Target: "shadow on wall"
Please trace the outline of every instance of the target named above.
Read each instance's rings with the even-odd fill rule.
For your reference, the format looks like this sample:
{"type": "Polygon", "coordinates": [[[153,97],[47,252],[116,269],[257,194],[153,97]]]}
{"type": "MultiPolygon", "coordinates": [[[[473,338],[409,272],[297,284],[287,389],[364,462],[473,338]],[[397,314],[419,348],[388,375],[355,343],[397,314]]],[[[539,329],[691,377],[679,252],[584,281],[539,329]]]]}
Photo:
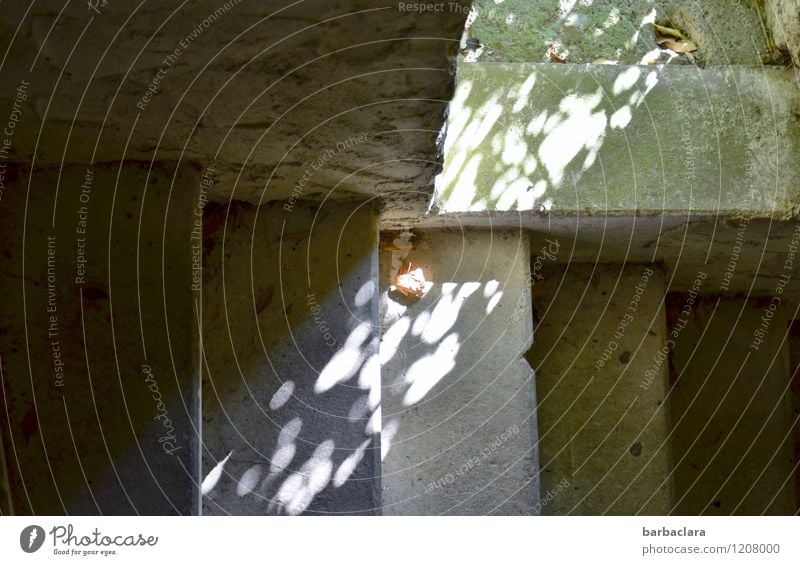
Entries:
{"type": "Polygon", "coordinates": [[[320,208],[299,204],[288,211],[276,203],[256,209],[245,207],[215,212],[223,220],[217,223],[209,213],[207,231],[221,230],[207,258],[204,293],[204,349],[207,367],[204,382],[204,514],[376,514],[376,468],[380,429],[380,377],[377,363],[376,292],[374,277],[377,267],[374,248],[377,240],[375,217],[370,208],[326,204],[320,208]]]}

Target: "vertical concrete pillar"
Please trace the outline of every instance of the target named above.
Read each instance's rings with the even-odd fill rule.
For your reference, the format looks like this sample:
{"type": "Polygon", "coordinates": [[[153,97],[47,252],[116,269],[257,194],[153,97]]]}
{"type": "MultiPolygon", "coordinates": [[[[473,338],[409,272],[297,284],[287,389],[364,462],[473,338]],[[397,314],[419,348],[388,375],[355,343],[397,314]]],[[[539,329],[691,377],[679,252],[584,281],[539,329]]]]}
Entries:
{"type": "Polygon", "coordinates": [[[273,202],[258,208],[242,205],[220,206],[206,213],[207,254],[204,288],[204,320],[203,347],[207,365],[203,388],[204,409],[203,510],[204,514],[375,514],[379,512],[377,459],[380,429],[380,380],[377,358],[377,216],[368,204],[290,202],[273,202]]]}
{"type": "Polygon", "coordinates": [[[8,473],[5,458],[5,452],[3,448],[2,426],[0,426],[0,516],[7,516],[13,514],[13,507],[11,499],[11,492],[8,477],[8,473]]]}
{"type": "Polygon", "coordinates": [[[779,300],[708,297],[700,299],[688,315],[683,306],[689,299],[688,295],[677,294],[670,297],[670,326],[682,329],[675,342],[672,358],[672,377],[675,383],[671,405],[674,430],[675,483],[677,501],[674,513],[724,515],[794,514],[796,507],[789,362],[787,308],[779,306],[779,300]]]}
{"type": "Polygon", "coordinates": [[[671,508],[668,443],[669,429],[668,410],[664,403],[668,389],[667,364],[657,362],[666,347],[663,274],[655,265],[573,265],[542,280],[543,269],[534,273],[533,290],[536,318],[535,345],[529,357],[537,373],[543,513],[548,515],[667,514],[671,508]]]}
{"type": "Polygon", "coordinates": [[[383,326],[381,348],[383,395],[382,476],[384,515],[432,515],[537,514],[539,509],[534,384],[534,373],[523,357],[532,342],[529,284],[529,247],[527,234],[511,231],[471,231],[467,232],[419,231],[406,246],[400,237],[383,245],[381,282],[385,287],[403,259],[422,269],[432,288],[418,301],[389,290],[383,293],[383,326]]]}
{"type": "MultiPolygon", "coordinates": [[[[800,516],[800,320],[794,319],[790,321],[788,338],[789,354],[790,359],[789,363],[790,379],[789,394],[791,409],[791,419],[793,423],[792,444],[794,459],[795,514],[800,516]]],[[[791,310],[797,312],[797,305],[791,310]]]]}
{"type": "Polygon", "coordinates": [[[197,171],[175,164],[126,162],[30,170],[20,166],[7,174],[0,215],[0,245],[4,258],[0,285],[0,376],[2,387],[3,438],[14,509],[17,514],[189,514],[198,511],[197,422],[198,408],[197,305],[194,301],[192,233],[201,192],[197,171]]]}

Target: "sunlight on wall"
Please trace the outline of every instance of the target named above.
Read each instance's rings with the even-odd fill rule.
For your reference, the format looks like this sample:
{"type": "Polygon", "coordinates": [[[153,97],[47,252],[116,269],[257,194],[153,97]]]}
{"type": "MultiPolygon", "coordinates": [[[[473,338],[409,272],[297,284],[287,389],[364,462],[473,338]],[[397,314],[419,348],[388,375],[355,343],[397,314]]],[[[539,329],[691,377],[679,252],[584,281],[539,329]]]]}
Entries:
{"type": "Polygon", "coordinates": [[[564,72],[564,65],[469,64],[461,66],[457,90],[451,109],[451,116],[445,147],[445,167],[436,180],[436,200],[440,211],[529,210],[551,209],[554,202],[563,202],[566,208],[575,206],[575,186],[584,174],[595,166],[610,132],[623,130],[634,120],[638,109],[658,82],[658,71],[654,68],[634,66],[604,69],[596,76],[581,73],[587,66],[564,72]],[[610,73],[614,73],[611,85],[606,85],[610,73]]]}
{"type": "MultiPolygon", "coordinates": [[[[393,383],[386,383],[383,392],[384,397],[400,397],[402,406],[409,408],[424,401],[448,376],[459,377],[453,374],[464,339],[455,328],[464,308],[477,306],[488,314],[494,310],[503,294],[502,283],[496,279],[484,283],[476,281],[461,282],[437,281],[431,292],[423,299],[427,307],[421,310],[417,308],[413,309],[384,295],[385,308],[384,329],[380,347],[380,362],[382,367],[394,362],[404,367],[393,383]]],[[[399,418],[389,418],[381,433],[381,459],[385,459],[399,430],[399,418]]]]}

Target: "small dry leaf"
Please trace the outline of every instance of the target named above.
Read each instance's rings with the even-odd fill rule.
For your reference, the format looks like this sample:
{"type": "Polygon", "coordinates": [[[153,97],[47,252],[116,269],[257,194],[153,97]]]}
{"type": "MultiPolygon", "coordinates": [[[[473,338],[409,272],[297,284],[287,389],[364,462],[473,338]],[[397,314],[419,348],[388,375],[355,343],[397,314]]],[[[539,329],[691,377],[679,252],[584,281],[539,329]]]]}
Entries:
{"type": "Polygon", "coordinates": [[[656,24],[653,24],[655,29],[660,35],[672,37],[676,39],[683,40],[688,40],[688,37],[683,34],[683,33],[676,29],[656,24]]]}
{"type": "Polygon", "coordinates": [[[394,285],[396,290],[407,297],[421,298],[430,288],[433,284],[425,280],[424,274],[421,268],[411,269],[411,263],[404,262],[394,281],[394,285]]]}
{"type": "Polygon", "coordinates": [[[567,62],[565,58],[562,58],[554,49],[550,49],[547,51],[547,55],[550,61],[555,63],[564,64],[567,62]]]}
{"type": "Polygon", "coordinates": [[[662,38],[657,40],[658,45],[671,50],[677,53],[687,54],[697,50],[696,44],[688,40],[681,40],[677,41],[673,39],[666,38],[662,38]]]}

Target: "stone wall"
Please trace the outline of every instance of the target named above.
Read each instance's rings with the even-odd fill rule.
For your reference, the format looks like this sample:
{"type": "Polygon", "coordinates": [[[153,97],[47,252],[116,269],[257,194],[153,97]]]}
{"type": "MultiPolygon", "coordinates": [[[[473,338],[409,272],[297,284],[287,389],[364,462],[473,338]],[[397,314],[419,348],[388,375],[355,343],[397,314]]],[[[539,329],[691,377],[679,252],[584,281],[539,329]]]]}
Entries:
{"type": "Polygon", "coordinates": [[[15,514],[189,514],[198,512],[199,360],[197,356],[199,293],[193,288],[192,229],[201,216],[197,214],[201,184],[197,171],[170,163],[125,162],[114,165],[72,165],[59,168],[8,167],[5,172],[6,188],[0,208],[0,245],[5,258],[0,283],[0,375],[2,382],[3,438],[15,514]]]}

